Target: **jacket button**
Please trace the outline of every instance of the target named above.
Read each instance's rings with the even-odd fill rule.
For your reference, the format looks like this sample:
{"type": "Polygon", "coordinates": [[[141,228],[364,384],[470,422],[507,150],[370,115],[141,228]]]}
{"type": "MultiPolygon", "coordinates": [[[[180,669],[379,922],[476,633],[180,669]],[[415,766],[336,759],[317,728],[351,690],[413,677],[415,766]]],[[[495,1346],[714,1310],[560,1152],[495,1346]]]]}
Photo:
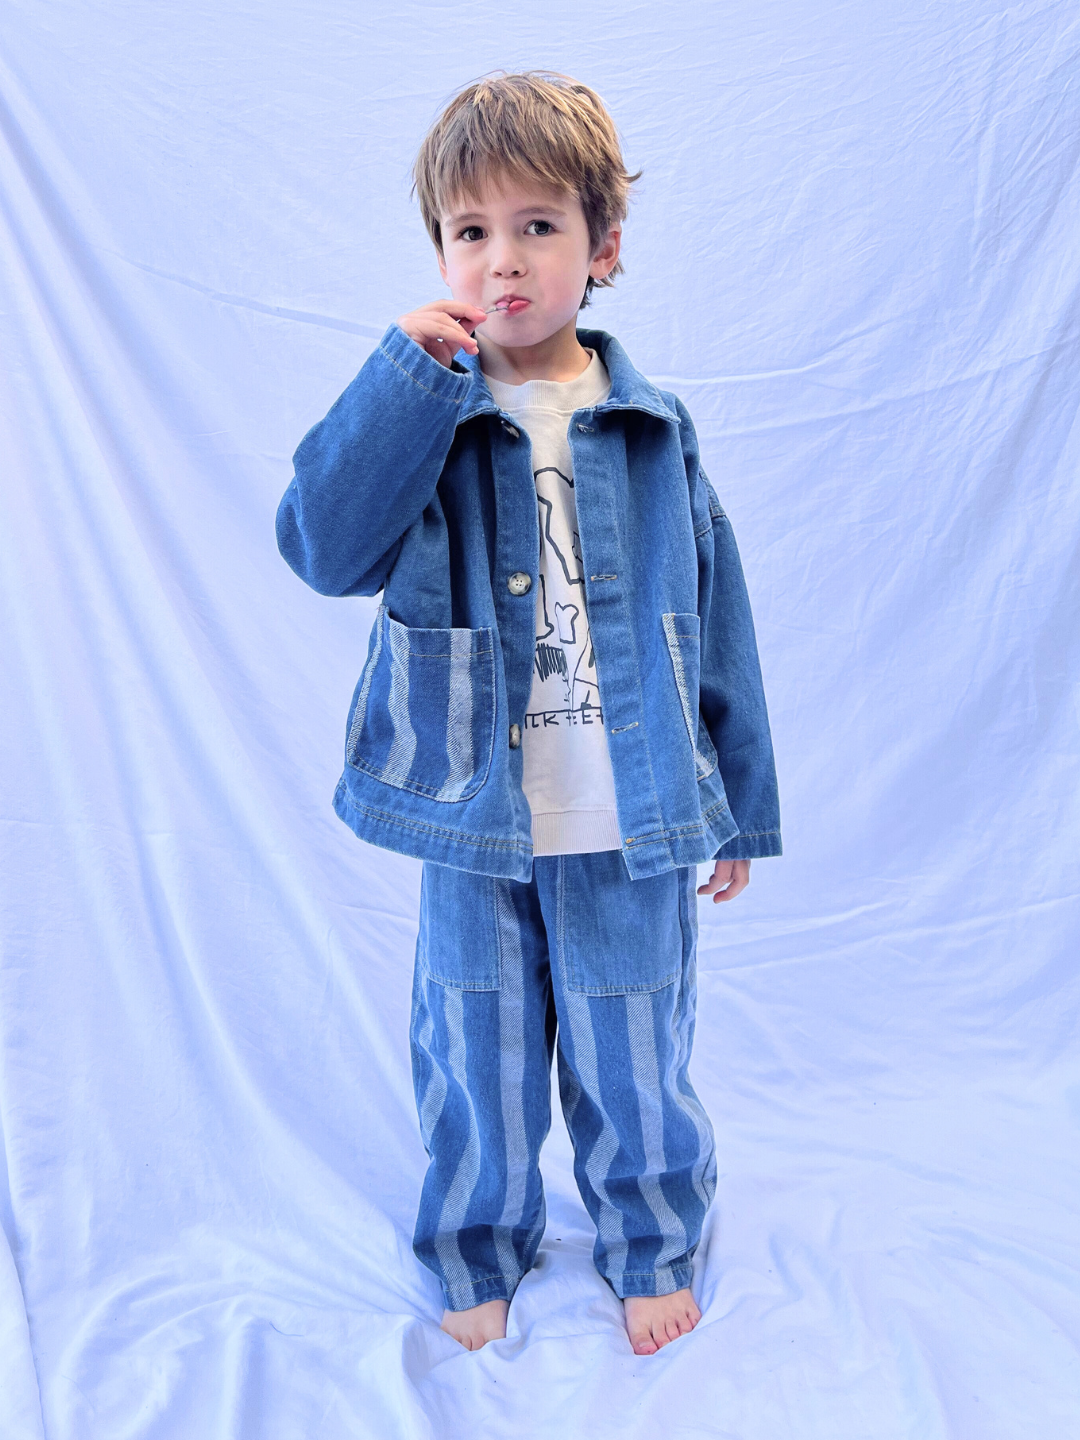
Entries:
{"type": "Polygon", "coordinates": [[[510,437],[515,439],[519,437],[519,433],[518,429],[508,422],[504,420],[500,423],[502,423],[503,428],[510,437]]]}
{"type": "Polygon", "coordinates": [[[509,726],[509,744],[510,748],[519,748],[521,743],[521,733],[520,726],[516,723],[509,726]]]}
{"type": "Polygon", "coordinates": [[[518,571],[510,575],[507,582],[507,586],[511,593],[518,596],[526,594],[531,586],[531,578],[528,573],[518,571]]]}

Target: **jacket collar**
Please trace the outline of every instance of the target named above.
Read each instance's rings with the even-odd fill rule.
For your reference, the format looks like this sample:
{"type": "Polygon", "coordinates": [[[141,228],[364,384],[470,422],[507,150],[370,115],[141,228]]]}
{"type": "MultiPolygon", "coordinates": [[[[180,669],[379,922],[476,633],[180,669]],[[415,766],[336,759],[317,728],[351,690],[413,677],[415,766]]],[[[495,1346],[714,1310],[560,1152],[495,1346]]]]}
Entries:
{"type": "MultiPolygon", "coordinates": [[[[594,413],[626,409],[636,409],[678,424],[679,416],[657,388],[637,370],[616,338],[604,330],[580,328],[576,331],[579,344],[598,351],[610,377],[611,387],[609,397],[595,409],[594,413]]],[[[478,355],[462,354],[455,358],[455,369],[459,366],[471,373],[473,381],[469,394],[462,405],[457,424],[483,413],[502,414],[492,395],[480,366],[478,355]]]]}

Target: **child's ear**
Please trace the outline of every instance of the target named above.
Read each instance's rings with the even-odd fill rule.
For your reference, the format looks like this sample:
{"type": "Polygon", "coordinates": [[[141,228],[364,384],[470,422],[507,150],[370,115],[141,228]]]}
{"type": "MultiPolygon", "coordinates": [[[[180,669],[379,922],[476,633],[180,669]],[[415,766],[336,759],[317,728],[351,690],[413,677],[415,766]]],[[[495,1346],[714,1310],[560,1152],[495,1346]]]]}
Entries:
{"type": "Polygon", "coordinates": [[[594,279],[602,279],[607,275],[617,262],[621,243],[621,230],[614,227],[609,231],[606,239],[594,256],[588,274],[594,279]]]}
{"type": "Polygon", "coordinates": [[[441,276],[445,284],[449,284],[447,270],[444,257],[442,251],[436,246],[437,259],[441,276]]]}

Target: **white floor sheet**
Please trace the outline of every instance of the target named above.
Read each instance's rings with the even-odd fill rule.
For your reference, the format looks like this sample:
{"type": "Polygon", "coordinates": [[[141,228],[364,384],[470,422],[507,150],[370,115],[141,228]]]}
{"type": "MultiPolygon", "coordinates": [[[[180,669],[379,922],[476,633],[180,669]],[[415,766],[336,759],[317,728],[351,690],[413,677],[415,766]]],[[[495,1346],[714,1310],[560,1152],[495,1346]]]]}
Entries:
{"type": "Polygon", "coordinates": [[[1069,0],[762,1],[754,5],[398,4],[9,0],[0,23],[0,579],[2,611],[0,1104],[7,1182],[0,1190],[0,1437],[5,1440],[494,1440],[510,1437],[757,1440],[1067,1440],[1080,1435],[1080,1060],[1077,1055],[1080,430],[1078,27],[1069,0]],[[551,1220],[539,1261],[514,1300],[508,1337],[472,1356],[439,1330],[439,1289],[409,1248],[424,1159],[413,1107],[406,1032],[420,865],[359,843],[331,813],[347,713],[376,601],[324,599],[305,589],[277,555],[272,522],[298,440],[347,384],[392,318],[445,293],[408,182],[423,131],[457,87],[490,69],[568,70],[609,101],[640,180],[624,239],[625,275],[581,317],[616,334],[641,370],[685,399],[742,549],[756,620],[779,765],[785,857],[754,863],[751,888],[730,907],[701,904],[700,1007],[693,1076],[717,1130],[720,1184],[695,1267],[702,1324],[653,1358],[631,1354],[614,1297],[597,1275],[561,1123],[544,1154],[551,1220]]]}

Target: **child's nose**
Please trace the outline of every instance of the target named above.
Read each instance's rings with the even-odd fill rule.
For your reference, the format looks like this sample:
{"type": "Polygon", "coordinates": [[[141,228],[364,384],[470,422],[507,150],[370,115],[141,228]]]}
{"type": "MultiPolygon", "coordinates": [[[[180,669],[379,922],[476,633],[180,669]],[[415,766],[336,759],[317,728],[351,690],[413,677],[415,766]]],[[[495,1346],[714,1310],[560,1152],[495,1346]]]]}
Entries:
{"type": "Polygon", "coordinates": [[[491,271],[493,277],[502,278],[510,276],[518,276],[524,272],[524,262],[520,256],[511,252],[505,252],[493,259],[491,271]]]}

